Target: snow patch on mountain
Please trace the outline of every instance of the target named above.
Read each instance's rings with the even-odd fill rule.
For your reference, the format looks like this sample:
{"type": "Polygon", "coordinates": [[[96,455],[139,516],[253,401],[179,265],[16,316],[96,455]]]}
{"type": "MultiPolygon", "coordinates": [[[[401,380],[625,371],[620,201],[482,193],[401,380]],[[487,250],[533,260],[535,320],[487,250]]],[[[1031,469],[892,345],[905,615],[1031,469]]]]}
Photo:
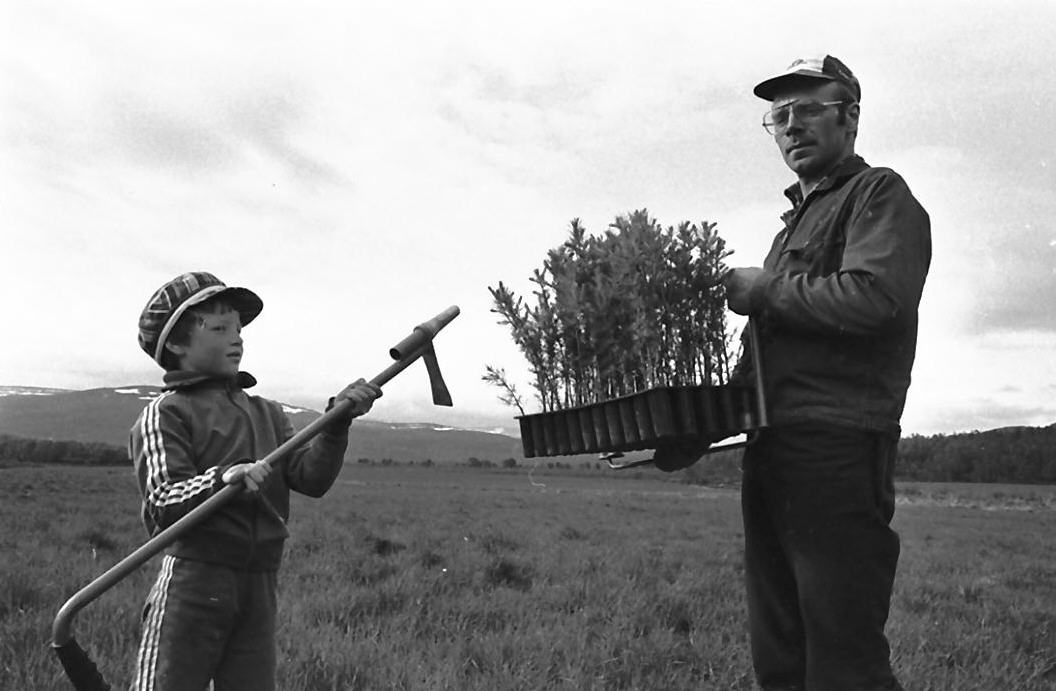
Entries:
{"type": "Polygon", "coordinates": [[[0,396],[12,396],[16,395],[35,396],[49,396],[69,392],[69,390],[65,389],[38,387],[12,386],[0,386],[0,396]]]}

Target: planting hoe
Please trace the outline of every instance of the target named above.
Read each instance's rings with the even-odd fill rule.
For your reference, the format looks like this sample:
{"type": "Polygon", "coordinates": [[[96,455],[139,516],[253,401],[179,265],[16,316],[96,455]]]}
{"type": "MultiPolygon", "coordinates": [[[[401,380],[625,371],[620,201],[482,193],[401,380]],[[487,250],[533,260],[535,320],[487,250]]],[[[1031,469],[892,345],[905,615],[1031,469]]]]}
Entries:
{"type": "MultiPolygon", "coordinates": [[[[53,622],[52,646],[76,691],[108,691],[111,687],[104,679],[94,663],[76,641],[72,633],[72,620],[78,612],[174,541],[189,528],[200,522],[242,490],[241,485],[228,485],[176,522],[158,534],[79,591],[62,605],[53,622]]],[[[420,357],[425,362],[430,381],[434,404],[450,406],[452,402],[438,366],[432,342],[437,333],[460,314],[458,306],[452,306],[415,328],[411,334],[390,350],[390,356],[397,361],[370,380],[373,385],[381,386],[393,378],[420,357]]],[[[352,404],[348,401],[343,401],[306,426],[262,460],[274,465],[290,452],[312,438],[336,418],[342,416],[352,404]]]]}

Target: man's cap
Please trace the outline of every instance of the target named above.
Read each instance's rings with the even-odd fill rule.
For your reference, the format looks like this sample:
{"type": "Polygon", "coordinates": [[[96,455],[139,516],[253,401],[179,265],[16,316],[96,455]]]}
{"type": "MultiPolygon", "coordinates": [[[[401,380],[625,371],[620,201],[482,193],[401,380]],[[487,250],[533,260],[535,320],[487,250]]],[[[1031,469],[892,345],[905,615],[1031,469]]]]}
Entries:
{"type": "Polygon", "coordinates": [[[814,80],[835,81],[845,85],[851,92],[857,101],[861,101],[861,88],[858,80],[844,63],[829,54],[822,57],[801,58],[794,61],[784,72],[761,82],[754,87],[754,95],[772,102],[778,89],[790,83],[814,80]]]}
{"type": "Polygon", "coordinates": [[[188,308],[220,295],[239,312],[242,325],[249,324],[263,309],[262,300],[253,292],[245,288],[227,286],[215,276],[206,272],[189,272],[176,277],[165,284],[154,293],[144,308],[139,319],[139,331],[138,340],[141,348],[160,365],[166,341],[175,325],[188,308]]]}

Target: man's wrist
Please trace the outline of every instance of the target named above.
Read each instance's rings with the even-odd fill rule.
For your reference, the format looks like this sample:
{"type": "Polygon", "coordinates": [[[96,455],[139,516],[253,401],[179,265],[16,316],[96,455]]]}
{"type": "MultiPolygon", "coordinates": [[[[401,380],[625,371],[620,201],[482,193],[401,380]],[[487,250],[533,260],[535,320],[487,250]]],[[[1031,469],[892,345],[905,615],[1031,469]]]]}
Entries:
{"type": "Polygon", "coordinates": [[[762,312],[766,303],[766,293],[775,275],[770,271],[763,269],[754,279],[748,291],[748,315],[755,315],[762,312]]]}

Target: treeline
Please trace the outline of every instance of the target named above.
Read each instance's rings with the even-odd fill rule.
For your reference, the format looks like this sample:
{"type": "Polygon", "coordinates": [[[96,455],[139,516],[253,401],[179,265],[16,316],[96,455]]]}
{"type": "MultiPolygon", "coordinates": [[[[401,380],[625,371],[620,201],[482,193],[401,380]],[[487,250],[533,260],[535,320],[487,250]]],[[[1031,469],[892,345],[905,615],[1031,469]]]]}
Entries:
{"type": "Polygon", "coordinates": [[[1056,424],[1045,428],[1027,427],[1012,427],[980,432],[927,436],[913,435],[900,440],[896,477],[906,480],[999,483],[1056,484],[1056,424]]]}
{"type": "Polygon", "coordinates": [[[403,462],[389,458],[383,458],[379,460],[363,457],[357,459],[357,464],[373,466],[398,466],[403,465],[425,467],[433,467],[437,465],[443,465],[462,466],[475,469],[521,469],[519,468],[558,470],[595,470],[608,469],[608,465],[600,461],[581,460],[577,462],[566,462],[533,458],[519,461],[511,456],[497,462],[488,459],[471,456],[462,461],[454,461],[439,464],[430,459],[418,461],[410,460],[403,462]]]}
{"type": "Polygon", "coordinates": [[[59,464],[82,465],[125,465],[129,463],[126,449],[113,445],[95,442],[62,441],[16,437],[9,435],[0,435],[0,461],[7,465],[14,464],[59,464]]]}

